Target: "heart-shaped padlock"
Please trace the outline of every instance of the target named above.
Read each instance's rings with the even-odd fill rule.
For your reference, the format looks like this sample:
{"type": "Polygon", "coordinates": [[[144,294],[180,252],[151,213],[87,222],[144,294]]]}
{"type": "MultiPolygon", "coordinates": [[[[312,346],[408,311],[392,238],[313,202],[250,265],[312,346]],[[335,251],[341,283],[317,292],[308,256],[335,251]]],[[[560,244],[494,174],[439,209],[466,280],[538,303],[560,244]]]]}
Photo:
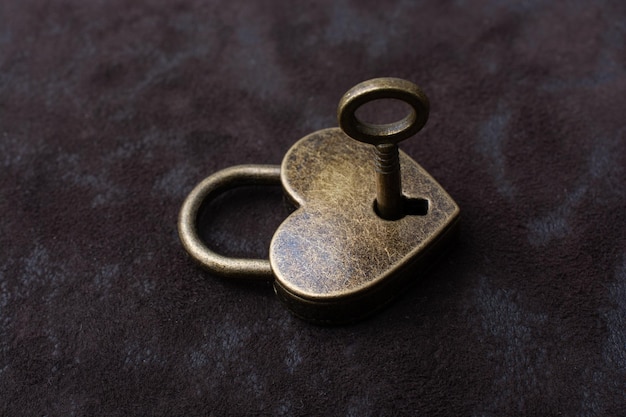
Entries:
{"type": "Polygon", "coordinates": [[[181,241],[191,256],[212,273],[231,277],[273,279],[276,294],[297,316],[319,323],[341,323],[353,321],[372,313],[389,302],[422,273],[453,237],[460,213],[458,206],[439,184],[411,158],[399,150],[396,143],[413,135],[423,127],[428,117],[429,104],[425,94],[414,84],[398,78],[377,78],[360,83],[345,94],[339,103],[338,114],[340,128],[329,128],[312,133],[295,143],[285,156],[281,165],[245,165],[228,168],[207,178],[195,187],[183,204],[178,224],[181,241]],[[269,260],[227,258],[211,251],[198,236],[197,228],[199,208],[224,190],[241,185],[279,184],[297,208],[277,229],[270,244],[269,260]],[[402,100],[412,108],[404,119],[390,124],[376,125],[363,122],[355,114],[358,108],[370,101],[388,98],[402,100]]]}

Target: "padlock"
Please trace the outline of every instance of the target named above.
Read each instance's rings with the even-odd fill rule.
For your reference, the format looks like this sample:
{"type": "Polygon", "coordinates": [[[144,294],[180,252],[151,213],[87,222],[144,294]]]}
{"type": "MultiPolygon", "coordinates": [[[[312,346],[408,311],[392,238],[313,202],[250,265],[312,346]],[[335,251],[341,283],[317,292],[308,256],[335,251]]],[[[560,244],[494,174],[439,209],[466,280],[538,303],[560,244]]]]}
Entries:
{"type": "Polygon", "coordinates": [[[460,213],[459,207],[443,188],[416,162],[398,148],[397,143],[417,133],[428,120],[429,102],[425,94],[414,83],[396,78],[377,78],[360,83],[348,91],[339,102],[338,113],[339,128],[328,128],[309,134],[294,144],[285,155],[281,165],[241,165],[222,170],[205,179],[192,190],[181,208],[178,224],[180,240],[189,254],[211,273],[228,277],[272,280],[276,294],[296,316],[318,323],[338,324],[356,321],[380,309],[404,291],[407,285],[419,278],[454,238],[460,213]],[[211,251],[200,237],[197,228],[200,207],[224,191],[238,185],[262,185],[281,184],[285,194],[296,208],[277,229],[270,243],[269,260],[228,258],[211,251]],[[373,124],[360,120],[355,113],[365,104],[378,99],[395,99],[405,102],[410,108],[408,115],[394,124],[373,124]]]}

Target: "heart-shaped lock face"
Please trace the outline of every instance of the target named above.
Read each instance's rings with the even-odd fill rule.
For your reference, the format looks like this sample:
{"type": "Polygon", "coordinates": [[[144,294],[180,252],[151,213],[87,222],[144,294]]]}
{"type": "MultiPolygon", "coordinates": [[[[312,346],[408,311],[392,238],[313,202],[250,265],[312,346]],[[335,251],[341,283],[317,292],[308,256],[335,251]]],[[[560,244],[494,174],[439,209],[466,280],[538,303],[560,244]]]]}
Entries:
{"type": "Polygon", "coordinates": [[[405,153],[400,152],[402,190],[405,212],[398,220],[383,220],[376,211],[376,183],[374,179],[374,148],[370,145],[353,140],[337,127],[310,134],[296,143],[284,157],[281,168],[281,179],[285,192],[298,208],[276,230],[270,246],[270,262],[275,278],[275,291],[292,311],[303,318],[320,322],[345,322],[355,320],[379,308],[404,289],[407,282],[418,277],[421,271],[440,250],[451,236],[459,214],[459,208],[452,199],[430,175],[405,153]]]}

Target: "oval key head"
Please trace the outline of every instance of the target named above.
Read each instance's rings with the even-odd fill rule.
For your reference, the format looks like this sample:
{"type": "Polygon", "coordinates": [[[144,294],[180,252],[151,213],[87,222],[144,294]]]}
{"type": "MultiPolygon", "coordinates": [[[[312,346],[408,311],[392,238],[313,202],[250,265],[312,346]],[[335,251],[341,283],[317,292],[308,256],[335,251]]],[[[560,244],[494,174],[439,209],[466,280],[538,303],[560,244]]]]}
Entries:
{"type": "Polygon", "coordinates": [[[302,318],[321,323],[342,323],[356,320],[377,310],[403,291],[407,284],[420,277],[424,270],[442,251],[453,235],[459,215],[459,208],[441,186],[421,167],[403,152],[399,152],[402,185],[401,196],[406,203],[404,215],[394,220],[383,219],[376,210],[377,186],[373,178],[374,167],[372,145],[400,139],[422,127],[428,114],[423,105],[429,102],[425,98],[409,103],[414,110],[404,121],[389,125],[367,125],[353,116],[356,109],[371,98],[398,98],[402,100],[422,92],[394,79],[385,84],[394,87],[377,92],[380,81],[360,84],[357,94],[346,93],[339,107],[348,110],[343,123],[341,110],[339,116],[342,128],[325,129],[311,134],[298,141],[286,154],[281,165],[281,181],[286,194],[298,207],[277,229],[270,245],[270,264],[275,277],[274,285],[276,292],[292,311],[302,318]],[[355,133],[363,142],[349,139],[355,133]],[[358,91],[366,91],[364,100],[358,91]]]}
{"type": "Polygon", "coordinates": [[[418,86],[411,82],[397,78],[377,78],[362,82],[351,88],[340,100],[338,108],[338,120],[339,126],[347,135],[356,140],[374,145],[395,144],[412,136],[421,130],[427,121],[429,113],[429,102],[427,97],[418,86]],[[363,104],[380,99],[396,99],[404,102],[410,106],[411,110],[407,116],[397,122],[386,124],[372,124],[361,120],[356,116],[356,112],[363,104]]]}

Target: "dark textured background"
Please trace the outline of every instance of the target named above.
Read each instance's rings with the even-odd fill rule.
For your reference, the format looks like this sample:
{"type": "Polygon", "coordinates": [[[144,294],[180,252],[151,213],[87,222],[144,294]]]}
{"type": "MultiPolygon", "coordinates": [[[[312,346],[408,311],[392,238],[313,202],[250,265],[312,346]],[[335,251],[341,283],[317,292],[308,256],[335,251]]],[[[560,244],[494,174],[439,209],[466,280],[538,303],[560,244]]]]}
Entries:
{"type": "MultiPolygon", "coordinates": [[[[500,416],[507,415],[626,416],[626,3],[618,0],[593,2],[423,1],[66,1],[3,0],[0,5],[0,413],[4,415],[175,415],[500,416]],[[184,197],[199,180],[219,169],[240,163],[278,163],[291,144],[309,132],[334,125],[337,100],[352,85],[375,76],[399,76],[419,83],[431,99],[431,117],[424,131],[401,146],[442,184],[462,207],[462,229],[458,246],[397,302],[371,319],[352,326],[333,328],[315,327],[293,317],[276,299],[270,286],[230,283],[199,270],[186,255],[177,239],[176,216],[184,197]]],[[[212,246],[224,253],[264,257],[274,228],[286,214],[279,192],[253,191],[224,196],[216,205],[209,233],[212,246]]]]}

